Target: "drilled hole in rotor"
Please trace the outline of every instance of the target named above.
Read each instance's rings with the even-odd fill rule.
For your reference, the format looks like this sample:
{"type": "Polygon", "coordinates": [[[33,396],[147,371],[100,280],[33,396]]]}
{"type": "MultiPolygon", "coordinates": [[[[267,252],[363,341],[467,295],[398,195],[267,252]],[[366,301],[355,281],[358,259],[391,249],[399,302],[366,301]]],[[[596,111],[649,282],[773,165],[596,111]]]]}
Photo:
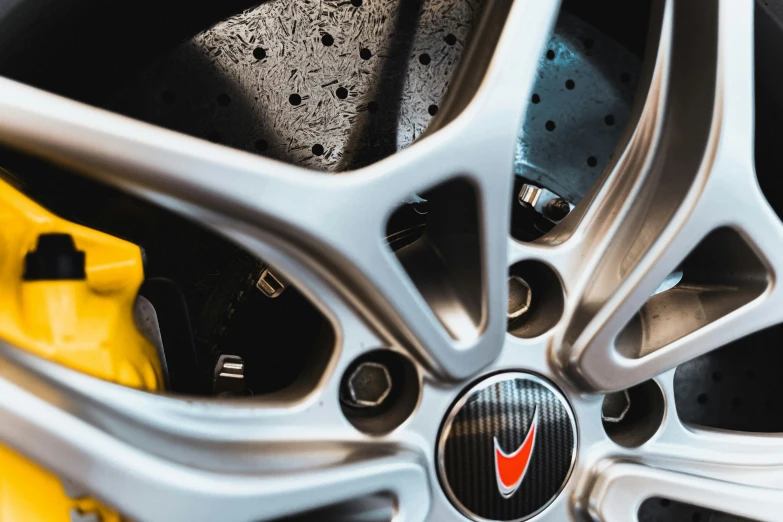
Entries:
{"type": "Polygon", "coordinates": [[[295,93],[289,96],[289,103],[294,106],[297,106],[301,104],[302,99],[300,95],[295,93]]]}
{"type": "Polygon", "coordinates": [[[640,446],[649,440],[658,430],[662,424],[665,410],[665,402],[663,392],[659,385],[654,381],[650,380],[623,391],[607,394],[604,399],[602,410],[602,421],[605,432],[616,443],[622,446],[631,448],[640,446]]]}
{"type": "Polygon", "coordinates": [[[783,338],[783,325],[778,324],[734,341],[724,346],[678,366],[674,376],[674,394],[678,417],[683,423],[719,429],[758,433],[775,433],[783,431],[783,417],[780,399],[783,395],[783,382],[778,377],[778,370],[783,363],[783,352],[776,349],[783,338]],[[749,376],[748,370],[753,370],[749,376]]]}
{"type": "Polygon", "coordinates": [[[357,7],[357,8],[362,6],[363,2],[363,0],[351,0],[351,2],[352,6],[357,7]]]}
{"type": "Polygon", "coordinates": [[[575,82],[572,80],[570,79],[565,82],[566,89],[571,90],[573,90],[575,87],[575,82]]]}
{"type": "Polygon", "coordinates": [[[322,156],[324,153],[324,149],[323,145],[319,144],[314,144],[316,145],[313,145],[311,150],[312,150],[313,155],[318,156],[322,156]]]}
{"type": "Polygon", "coordinates": [[[363,60],[367,60],[371,59],[372,55],[372,52],[367,48],[362,48],[360,51],[360,56],[363,60]]]}
{"type": "Polygon", "coordinates": [[[332,46],[334,43],[334,39],[330,34],[326,33],[322,35],[321,40],[323,45],[326,46],[332,46]]]}
{"type": "Polygon", "coordinates": [[[555,56],[555,54],[554,50],[548,50],[546,53],[546,58],[549,60],[554,60],[555,56]]]}
{"type": "Polygon", "coordinates": [[[419,400],[420,390],[420,379],[415,366],[406,356],[392,350],[375,350],[360,356],[349,365],[342,377],[340,388],[340,401],[342,411],[346,418],[354,427],[363,432],[377,435],[387,433],[396,428],[410,416],[419,400]]]}
{"type": "Polygon", "coordinates": [[[547,131],[551,132],[555,130],[556,128],[555,122],[551,120],[549,120],[545,123],[545,127],[547,131]]]}
{"type": "Polygon", "coordinates": [[[523,338],[532,338],[541,335],[556,325],[562,315],[564,304],[564,298],[562,286],[559,276],[547,265],[538,261],[522,261],[513,265],[509,271],[508,288],[507,329],[512,335],[523,338]]]}
{"type": "Polygon", "coordinates": [[[435,116],[438,112],[439,109],[437,105],[433,104],[428,107],[428,112],[431,116],[435,116]]]}
{"type": "Polygon", "coordinates": [[[604,119],[604,123],[608,126],[613,126],[615,123],[615,117],[611,114],[607,114],[604,119]]]}
{"type": "Polygon", "coordinates": [[[456,36],[452,34],[449,34],[445,36],[444,40],[446,44],[452,46],[456,44],[457,40],[456,36]]]}
{"type": "Polygon", "coordinates": [[[531,100],[533,104],[537,104],[540,103],[541,99],[539,95],[537,94],[533,94],[531,98],[531,100]]]}
{"type": "Polygon", "coordinates": [[[347,98],[349,93],[347,89],[343,87],[340,87],[336,89],[335,93],[338,99],[345,99],[347,98]]]}
{"type": "Polygon", "coordinates": [[[592,168],[596,166],[597,164],[597,159],[593,156],[591,156],[587,158],[586,162],[588,166],[592,168]]]}
{"type": "Polygon", "coordinates": [[[258,60],[262,60],[262,59],[266,58],[267,54],[265,50],[265,49],[258,47],[254,49],[253,54],[254,58],[258,60]]]}
{"type": "Polygon", "coordinates": [[[427,65],[431,62],[431,58],[428,53],[424,53],[419,56],[419,62],[423,65],[427,65]]]}

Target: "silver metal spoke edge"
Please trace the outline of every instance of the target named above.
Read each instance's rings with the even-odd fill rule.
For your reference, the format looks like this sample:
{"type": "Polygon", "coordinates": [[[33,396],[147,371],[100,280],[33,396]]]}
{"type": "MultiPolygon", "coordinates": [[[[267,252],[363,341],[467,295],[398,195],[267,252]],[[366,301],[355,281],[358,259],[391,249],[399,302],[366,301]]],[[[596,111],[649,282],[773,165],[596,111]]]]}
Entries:
{"type": "Polygon", "coordinates": [[[680,420],[676,410],[673,386],[675,369],[655,378],[664,393],[666,406],[662,423],[651,439],[638,447],[623,448],[606,439],[584,450],[579,492],[574,495],[576,511],[585,514],[595,521],[610,522],[625,520],[636,520],[641,506],[648,499],[662,498],[755,520],[774,521],[783,519],[783,435],[776,433],[745,433],[688,425],[680,420]]]}
{"type": "Polygon", "coordinates": [[[752,71],[753,4],[749,1],[710,3],[717,26],[713,50],[704,42],[684,52],[697,25],[711,22],[709,5],[703,19],[695,14],[706,5],[669,0],[663,4],[658,55],[640,120],[624,152],[581,216],[575,212],[576,223],[563,223],[563,230],[535,244],[513,246],[511,262],[527,257],[543,259],[559,271],[568,295],[563,321],[568,325],[559,335],[557,355],[565,372],[587,390],[604,392],[625,389],[728,342],[783,320],[783,297],[775,281],[783,261],[777,247],[783,237],[783,226],[767,203],[756,182],[753,166],[752,71]],[[711,232],[723,228],[733,230],[744,240],[766,272],[765,281],[748,281],[760,287],[758,293],[719,316],[702,319],[702,324],[680,326],[683,333],[649,351],[631,355],[620,351],[618,336],[659,285],[711,232]],[[687,110],[699,95],[689,91],[688,58],[714,52],[715,81],[708,77],[700,82],[714,88],[714,103],[701,108],[703,141],[682,133],[699,134],[684,121],[692,116],[687,110]]]}
{"type": "Polygon", "coordinates": [[[429,509],[429,486],[425,464],[417,450],[386,443],[357,443],[349,430],[336,425],[334,413],[323,415],[331,420],[332,428],[323,423],[316,434],[310,428],[318,416],[288,413],[276,417],[247,405],[232,407],[215,402],[192,402],[146,394],[94,379],[36,358],[4,344],[0,348],[4,361],[0,371],[0,438],[11,447],[63,477],[85,486],[90,492],[133,519],[149,521],[184,520],[266,520],[379,493],[393,497],[401,520],[423,521],[429,509]]]}

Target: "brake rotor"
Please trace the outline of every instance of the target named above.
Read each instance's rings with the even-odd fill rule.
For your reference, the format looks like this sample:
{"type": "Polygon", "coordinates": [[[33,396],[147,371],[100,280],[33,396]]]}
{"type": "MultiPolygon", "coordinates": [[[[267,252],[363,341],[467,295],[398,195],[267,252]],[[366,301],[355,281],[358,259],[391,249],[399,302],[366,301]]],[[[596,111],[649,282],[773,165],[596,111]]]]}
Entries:
{"type": "MultiPolygon", "coordinates": [[[[217,24],[164,55],[149,70],[112,97],[109,108],[169,128],[314,169],[333,172],[356,168],[376,161],[406,147],[424,133],[442,101],[470,33],[481,0],[404,1],[399,3],[339,0],[318,3],[270,1],[217,24]]],[[[540,63],[533,103],[524,120],[515,159],[516,173],[576,203],[592,185],[614,151],[628,117],[642,60],[590,25],[563,12],[540,63]]]]}

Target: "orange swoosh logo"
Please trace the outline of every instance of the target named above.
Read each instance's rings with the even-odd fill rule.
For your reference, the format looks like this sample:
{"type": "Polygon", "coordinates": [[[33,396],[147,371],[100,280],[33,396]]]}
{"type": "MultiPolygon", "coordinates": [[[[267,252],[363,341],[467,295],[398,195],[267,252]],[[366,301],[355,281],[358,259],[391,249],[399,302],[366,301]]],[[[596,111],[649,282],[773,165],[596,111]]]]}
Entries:
{"type": "Polygon", "coordinates": [[[527,471],[534,448],[538,422],[538,412],[536,408],[533,416],[533,420],[522,444],[517,450],[507,455],[501,448],[496,437],[494,437],[494,455],[496,475],[499,492],[505,498],[510,498],[518,489],[527,471]]]}

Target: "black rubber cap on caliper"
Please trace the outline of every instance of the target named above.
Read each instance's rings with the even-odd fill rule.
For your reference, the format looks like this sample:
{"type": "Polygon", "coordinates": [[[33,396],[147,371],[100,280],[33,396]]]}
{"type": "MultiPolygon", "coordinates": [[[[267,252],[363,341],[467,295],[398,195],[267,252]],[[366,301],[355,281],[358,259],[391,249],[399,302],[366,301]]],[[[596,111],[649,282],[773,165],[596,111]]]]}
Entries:
{"type": "Polygon", "coordinates": [[[25,259],[25,269],[23,277],[24,281],[79,280],[86,280],[85,265],[85,253],[76,249],[73,239],[70,234],[56,233],[48,233],[39,235],[36,249],[26,254],[25,259]]]}

